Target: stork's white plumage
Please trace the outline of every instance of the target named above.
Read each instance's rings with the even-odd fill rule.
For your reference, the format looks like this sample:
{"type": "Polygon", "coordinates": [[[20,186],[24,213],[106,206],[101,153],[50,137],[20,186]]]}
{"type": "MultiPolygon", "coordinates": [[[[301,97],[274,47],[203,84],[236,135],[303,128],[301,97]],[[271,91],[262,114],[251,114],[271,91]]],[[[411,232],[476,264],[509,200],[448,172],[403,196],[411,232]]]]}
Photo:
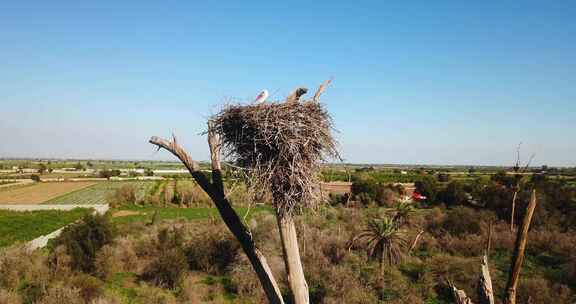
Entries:
{"type": "Polygon", "coordinates": [[[265,89],[259,93],[254,101],[254,103],[261,103],[265,102],[269,95],[268,91],[265,89]]]}

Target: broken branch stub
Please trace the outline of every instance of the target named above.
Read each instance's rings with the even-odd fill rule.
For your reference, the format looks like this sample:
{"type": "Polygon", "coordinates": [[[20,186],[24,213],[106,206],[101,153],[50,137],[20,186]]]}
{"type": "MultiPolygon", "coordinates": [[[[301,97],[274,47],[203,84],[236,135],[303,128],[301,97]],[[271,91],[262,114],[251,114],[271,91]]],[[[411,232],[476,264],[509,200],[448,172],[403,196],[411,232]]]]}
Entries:
{"type": "Polygon", "coordinates": [[[489,270],[488,258],[487,255],[483,255],[481,262],[481,276],[478,283],[478,298],[480,304],[494,304],[494,294],[493,289],[492,282],[489,270]]]}
{"type": "Polygon", "coordinates": [[[332,78],[330,78],[322,83],[319,87],[314,95],[313,100],[315,102],[319,102],[320,95],[324,92],[328,85],[332,82],[332,78]]]}

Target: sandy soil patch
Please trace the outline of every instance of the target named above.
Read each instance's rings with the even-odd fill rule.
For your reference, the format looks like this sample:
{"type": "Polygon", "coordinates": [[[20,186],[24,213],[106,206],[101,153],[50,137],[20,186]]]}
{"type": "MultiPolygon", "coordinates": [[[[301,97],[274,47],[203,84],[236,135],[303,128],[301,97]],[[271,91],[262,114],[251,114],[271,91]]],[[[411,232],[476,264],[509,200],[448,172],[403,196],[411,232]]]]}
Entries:
{"type": "Polygon", "coordinates": [[[70,192],[85,188],[95,184],[95,182],[57,182],[53,183],[36,183],[36,184],[24,187],[11,189],[6,189],[0,192],[0,204],[38,204],[60,196],[70,192]]]}
{"type": "Polygon", "coordinates": [[[125,210],[119,210],[121,211],[117,211],[112,214],[112,217],[121,217],[135,215],[139,215],[143,214],[143,213],[135,211],[125,210]]]}

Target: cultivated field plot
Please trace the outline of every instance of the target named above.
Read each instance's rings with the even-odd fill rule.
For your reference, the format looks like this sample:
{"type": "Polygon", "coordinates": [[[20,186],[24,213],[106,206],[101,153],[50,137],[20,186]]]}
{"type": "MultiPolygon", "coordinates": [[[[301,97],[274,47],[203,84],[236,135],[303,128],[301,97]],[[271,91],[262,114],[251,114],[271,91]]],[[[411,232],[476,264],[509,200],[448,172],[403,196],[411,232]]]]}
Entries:
{"type": "MultiPolygon", "coordinates": [[[[174,207],[162,208],[150,206],[144,206],[128,205],[120,208],[112,214],[113,221],[117,223],[126,223],[140,221],[148,222],[152,221],[155,211],[158,220],[183,218],[189,220],[198,220],[212,218],[220,220],[220,216],[216,208],[182,208],[174,207]]],[[[262,206],[253,208],[240,207],[234,208],[239,215],[247,220],[249,219],[255,214],[263,212],[273,213],[273,208],[262,206]]]]}
{"type": "Polygon", "coordinates": [[[42,203],[70,192],[85,188],[94,185],[94,182],[55,182],[53,183],[37,183],[27,186],[15,188],[2,189],[0,192],[0,204],[35,204],[42,203]]]}
{"type": "Polygon", "coordinates": [[[92,209],[83,209],[77,208],[70,211],[53,210],[37,211],[30,211],[24,212],[16,211],[0,210],[0,247],[8,246],[20,241],[29,241],[41,236],[52,232],[62,227],[79,219],[83,216],[89,213],[92,209]]]}
{"type": "Polygon", "coordinates": [[[129,185],[135,187],[137,195],[136,196],[138,200],[144,197],[144,196],[155,183],[154,181],[108,181],[106,182],[100,182],[88,187],[51,199],[45,202],[51,204],[103,204],[107,203],[107,197],[123,186],[129,185]]]}

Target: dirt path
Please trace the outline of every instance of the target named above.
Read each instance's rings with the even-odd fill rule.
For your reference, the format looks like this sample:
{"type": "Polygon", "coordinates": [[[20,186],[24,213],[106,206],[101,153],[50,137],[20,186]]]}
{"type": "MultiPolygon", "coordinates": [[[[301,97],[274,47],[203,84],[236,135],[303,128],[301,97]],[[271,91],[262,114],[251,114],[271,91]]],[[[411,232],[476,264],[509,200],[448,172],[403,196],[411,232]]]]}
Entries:
{"type": "Polygon", "coordinates": [[[73,191],[88,187],[95,184],[95,182],[67,182],[47,183],[41,182],[43,183],[37,183],[33,185],[0,191],[0,204],[38,204],[73,191]]]}

